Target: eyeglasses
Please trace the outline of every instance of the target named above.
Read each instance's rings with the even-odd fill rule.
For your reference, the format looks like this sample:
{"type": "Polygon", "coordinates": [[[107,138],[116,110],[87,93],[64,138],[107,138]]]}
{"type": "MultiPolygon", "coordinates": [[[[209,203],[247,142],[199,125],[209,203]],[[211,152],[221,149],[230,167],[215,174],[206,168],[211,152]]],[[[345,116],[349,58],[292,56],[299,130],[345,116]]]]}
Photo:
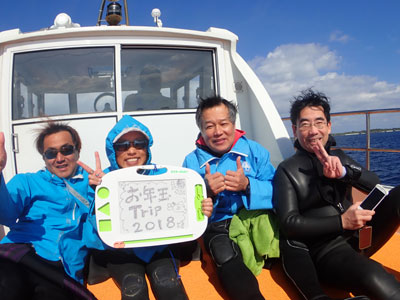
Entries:
{"type": "Polygon", "coordinates": [[[318,129],[324,129],[328,122],[320,120],[313,123],[307,122],[303,122],[298,125],[299,130],[304,131],[310,130],[312,126],[316,127],[318,129]]]}
{"type": "Polygon", "coordinates": [[[118,142],[113,144],[115,151],[126,151],[131,147],[133,147],[137,149],[146,149],[148,146],[148,140],[146,139],[135,139],[137,140],[130,141],[118,142]]]}
{"type": "Polygon", "coordinates": [[[44,158],[48,159],[52,159],[56,158],[59,152],[64,156],[67,156],[73,154],[75,150],[75,146],[67,144],[67,145],[62,146],[60,149],[50,149],[46,150],[43,154],[44,158]]]}

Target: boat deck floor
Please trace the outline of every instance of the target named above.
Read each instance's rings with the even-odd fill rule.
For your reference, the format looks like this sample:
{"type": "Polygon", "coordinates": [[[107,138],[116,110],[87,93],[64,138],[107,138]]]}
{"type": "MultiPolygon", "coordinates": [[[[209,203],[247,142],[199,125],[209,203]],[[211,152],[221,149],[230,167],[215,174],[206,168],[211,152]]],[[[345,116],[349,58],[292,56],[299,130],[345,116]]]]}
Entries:
{"type": "MultiPolygon", "coordinates": [[[[194,300],[210,300],[229,299],[223,291],[217,279],[214,266],[209,256],[203,254],[203,261],[192,261],[181,267],[180,272],[189,299],[194,300]]],[[[303,299],[291,282],[286,277],[283,271],[280,261],[276,261],[272,266],[270,270],[266,269],[262,270],[261,274],[257,277],[261,291],[266,299],[280,300],[281,299],[303,299]]],[[[385,246],[371,257],[381,263],[387,271],[393,274],[400,282],[400,256],[396,254],[400,248],[400,234],[398,230],[385,246]]],[[[102,283],[89,286],[88,287],[99,300],[103,300],[120,299],[120,292],[112,280],[110,279],[102,283]]],[[[339,298],[350,297],[350,293],[327,287],[324,287],[328,295],[332,297],[339,298]]],[[[150,290],[150,299],[155,299],[153,295],[150,290]]]]}
{"type": "MultiPolygon", "coordinates": [[[[192,261],[183,265],[180,269],[180,274],[188,296],[192,300],[211,300],[228,299],[228,296],[223,291],[216,275],[215,268],[210,258],[203,249],[203,261],[192,261]]],[[[263,269],[260,275],[257,276],[261,292],[266,299],[281,300],[289,299],[293,300],[298,299],[303,299],[295,287],[286,276],[281,265],[281,261],[276,261],[270,269],[263,269]]],[[[375,260],[381,263],[387,271],[393,274],[400,282],[400,255],[396,255],[400,247],[400,227],[389,241],[376,253],[371,257],[375,260]]],[[[120,291],[111,279],[99,284],[87,286],[99,300],[109,300],[120,299],[120,291]]],[[[345,298],[352,295],[347,292],[324,286],[327,294],[334,298],[345,298]]],[[[353,199],[360,202],[365,196],[365,194],[353,188],[353,199]]],[[[150,300],[156,299],[150,290],[150,300]]]]}

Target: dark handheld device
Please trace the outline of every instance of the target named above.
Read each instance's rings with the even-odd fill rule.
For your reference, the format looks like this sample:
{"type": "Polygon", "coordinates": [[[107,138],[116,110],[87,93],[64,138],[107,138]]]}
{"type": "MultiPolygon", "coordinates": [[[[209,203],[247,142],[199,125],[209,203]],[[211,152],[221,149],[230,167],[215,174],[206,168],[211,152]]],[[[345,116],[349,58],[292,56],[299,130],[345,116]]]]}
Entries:
{"type": "Polygon", "coordinates": [[[359,208],[362,209],[370,210],[374,210],[386,196],[388,194],[388,190],[384,187],[381,185],[377,184],[372,191],[371,191],[360,205],[359,208]]]}

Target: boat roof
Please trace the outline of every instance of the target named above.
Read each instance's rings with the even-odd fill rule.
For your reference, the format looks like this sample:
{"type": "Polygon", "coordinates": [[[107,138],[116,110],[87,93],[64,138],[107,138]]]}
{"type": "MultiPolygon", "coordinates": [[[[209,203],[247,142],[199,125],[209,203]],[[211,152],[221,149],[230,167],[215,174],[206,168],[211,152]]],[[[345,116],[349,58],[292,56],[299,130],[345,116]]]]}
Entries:
{"type": "Polygon", "coordinates": [[[172,37],[178,37],[186,39],[202,39],[224,41],[236,44],[238,40],[238,36],[226,29],[211,27],[204,31],[163,27],[145,26],[126,26],[128,25],[110,26],[102,25],[100,26],[70,27],[46,28],[36,31],[23,33],[20,29],[12,29],[0,32],[0,43],[5,44],[12,42],[34,42],[46,38],[61,38],[70,36],[79,37],[91,36],[92,37],[108,35],[116,36],[132,36],[132,34],[136,36],[157,37],[171,38],[172,37]]]}

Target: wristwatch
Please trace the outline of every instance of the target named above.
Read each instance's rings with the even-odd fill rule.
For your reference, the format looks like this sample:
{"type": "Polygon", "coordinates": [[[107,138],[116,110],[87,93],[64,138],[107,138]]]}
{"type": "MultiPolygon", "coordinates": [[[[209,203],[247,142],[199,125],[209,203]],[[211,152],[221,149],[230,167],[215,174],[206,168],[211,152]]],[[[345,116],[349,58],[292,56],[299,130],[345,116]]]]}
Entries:
{"type": "Polygon", "coordinates": [[[362,168],[356,165],[352,164],[347,164],[345,165],[346,171],[346,176],[344,176],[350,178],[348,179],[356,180],[360,178],[361,174],[362,168]]]}

